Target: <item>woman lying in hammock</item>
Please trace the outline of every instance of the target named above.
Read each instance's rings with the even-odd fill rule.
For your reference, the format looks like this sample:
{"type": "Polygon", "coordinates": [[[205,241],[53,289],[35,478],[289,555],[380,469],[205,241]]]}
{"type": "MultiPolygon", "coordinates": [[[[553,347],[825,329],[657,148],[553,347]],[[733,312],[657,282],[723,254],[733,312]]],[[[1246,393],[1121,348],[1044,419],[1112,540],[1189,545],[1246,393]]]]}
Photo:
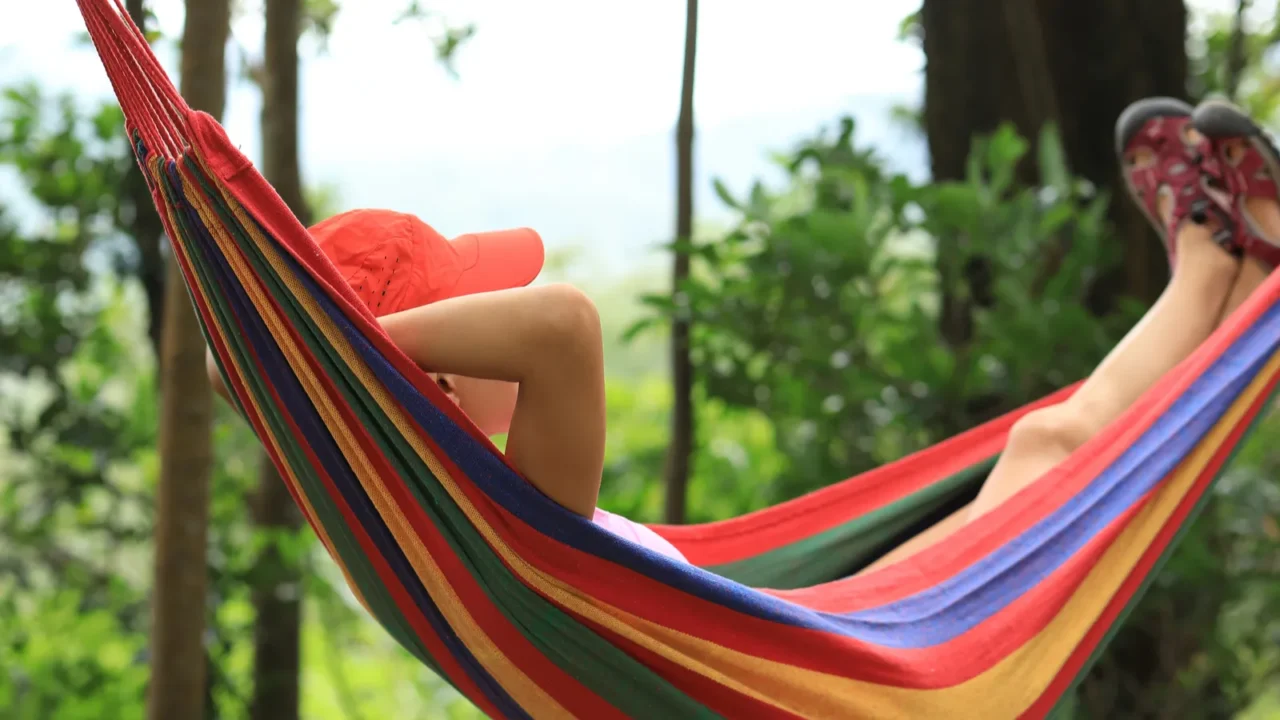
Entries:
{"type": "MultiPolygon", "coordinates": [[[[311,228],[314,239],[382,323],[391,340],[424,369],[484,433],[508,433],[506,456],[525,478],[557,503],[616,534],[681,562],[682,554],[650,529],[597,508],[605,444],[605,381],[600,323],[594,306],[584,294],[567,285],[528,286],[542,269],[543,251],[539,236],[528,230],[462,236],[450,242],[413,216],[372,209],[342,214],[311,228]]],[[[1173,269],[1170,284],[1152,308],[1068,401],[1030,413],[1012,427],[1006,449],[974,501],[881,559],[873,567],[900,560],[941,540],[1030,484],[1109,424],[1164,374],[1187,356],[1257,287],[1280,258],[1280,159],[1249,119],[1228,105],[1204,105],[1195,110],[1174,99],[1149,99],[1132,105],[1117,122],[1117,145],[1131,194],[1164,239],[1173,269]]],[[[220,395],[228,396],[210,353],[209,375],[220,395]]]]}

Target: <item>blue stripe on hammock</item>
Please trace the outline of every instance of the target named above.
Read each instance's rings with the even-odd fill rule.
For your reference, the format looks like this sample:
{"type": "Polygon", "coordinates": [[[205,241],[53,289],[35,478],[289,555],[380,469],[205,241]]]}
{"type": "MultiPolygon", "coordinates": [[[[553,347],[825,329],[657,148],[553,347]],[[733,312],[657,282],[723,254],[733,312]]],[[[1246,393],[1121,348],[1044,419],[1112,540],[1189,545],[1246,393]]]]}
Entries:
{"type": "MultiPolygon", "coordinates": [[[[948,581],[899,601],[851,614],[852,619],[899,628],[903,622],[920,623],[923,631],[915,642],[927,644],[942,643],[984,621],[1050,575],[1120,515],[1131,508],[1172,471],[1216,423],[1250,381],[1248,377],[1223,383],[1221,396],[1198,398],[1192,392],[1180,399],[1146,434],[1082,491],[1049,516],[1007,544],[998,552],[980,561],[948,581]],[[947,627],[930,627],[941,610],[947,611],[947,627]]],[[[1251,365],[1248,374],[1257,374],[1266,360],[1251,365]]],[[[902,647],[918,647],[922,645],[898,645],[902,647]]]]}
{"type": "Polygon", "coordinates": [[[170,190],[182,200],[180,207],[200,236],[193,244],[215,274],[217,284],[226,294],[233,313],[240,320],[244,338],[254,350],[266,374],[265,380],[273,387],[284,403],[284,410],[302,431],[304,438],[377,548],[435,632],[463,669],[490,701],[509,718],[531,718],[484,669],[456,635],[427,593],[406,558],[352,471],[256,309],[196,212],[186,200],[179,180],[169,177],[170,190]]]}
{"type": "Polygon", "coordinates": [[[658,581],[720,605],[767,620],[842,635],[888,647],[922,648],[948,641],[977,625],[1034,587],[1166,477],[1214,425],[1275,349],[1275,338],[1280,336],[1280,307],[1271,307],[1127,450],[1078,495],[997,552],[933,588],[882,606],[844,615],[817,612],[756,591],[703,570],[668,559],[627,542],[559,506],[516,475],[504,463],[429,402],[370,343],[292,257],[285,254],[298,277],[390,391],[468,477],[491,499],[544,535],[642,573],[658,581]]]}

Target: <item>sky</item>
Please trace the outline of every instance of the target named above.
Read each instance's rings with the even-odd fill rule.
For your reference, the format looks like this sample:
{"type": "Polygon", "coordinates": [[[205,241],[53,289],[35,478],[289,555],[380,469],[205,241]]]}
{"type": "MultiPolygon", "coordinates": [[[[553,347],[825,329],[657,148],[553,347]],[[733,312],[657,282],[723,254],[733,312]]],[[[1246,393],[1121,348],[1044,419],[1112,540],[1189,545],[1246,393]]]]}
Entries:
{"type": "MultiPolygon", "coordinates": [[[[536,227],[551,247],[585,247],[602,269],[625,271],[661,257],[654,247],[672,233],[674,171],[672,130],[679,107],[685,0],[609,3],[592,0],[432,0],[424,4],[456,22],[473,22],[478,34],[459,51],[456,80],[435,63],[425,26],[393,22],[408,0],[344,0],[326,49],[306,41],[302,46],[301,141],[305,183],[334,188],[342,208],[383,207],[416,213],[447,234],[521,225],[536,227]]],[[[696,87],[698,216],[725,217],[710,188],[711,177],[743,190],[755,177],[771,177],[768,156],[848,112],[860,120],[860,136],[875,145],[901,170],[923,173],[925,153],[921,140],[888,116],[893,105],[919,102],[923,57],[917,46],[897,40],[898,25],[920,0],[832,1],[701,0],[700,5],[696,87]]],[[[96,54],[73,41],[83,24],[72,0],[45,0],[4,11],[10,22],[0,23],[0,84],[30,78],[89,100],[112,97],[96,54]]],[[[230,91],[224,125],[250,158],[257,158],[259,97],[249,83],[237,82],[230,91]]],[[[231,56],[259,54],[261,46],[261,0],[239,0],[231,56]]],[[[173,38],[181,32],[182,1],[154,0],[162,31],[173,38]]],[[[1229,8],[1233,0],[1201,0],[1195,7],[1229,8]]],[[[172,46],[164,46],[160,58],[172,70],[172,46]]],[[[0,181],[0,198],[14,193],[0,181]]]]}
{"type": "MultiPolygon", "coordinates": [[[[672,231],[672,131],[678,110],[684,27],[684,0],[659,0],[621,5],[587,0],[435,0],[427,4],[455,22],[474,22],[478,33],[459,51],[456,80],[435,63],[425,26],[392,23],[407,0],[345,0],[326,51],[304,42],[301,96],[301,142],[305,182],[335,187],[343,207],[385,207],[417,213],[447,234],[514,225],[531,225],[542,232],[549,246],[586,245],[615,269],[629,267],[672,231]]],[[[919,93],[920,52],[895,40],[898,22],[917,5],[910,0],[849,3],[797,0],[786,7],[762,0],[702,0],[700,10],[695,107],[699,132],[699,202],[711,211],[710,177],[723,176],[740,188],[768,168],[767,151],[782,149],[865,98],[893,96],[906,100],[919,93]]],[[[83,25],[74,2],[24,3],[22,22],[0,23],[0,83],[30,77],[88,98],[110,98],[110,87],[92,50],[75,48],[73,38],[83,25]]],[[[249,156],[257,158],[259,98],[254,88],[240,82],[230,93],[224,125],[249,156]]],[[[243,0],[233,31],[236,45],[255,56],[261,48],[260,0],[243,0]]],[[[175,37],[181,30],[182,2],[159,0],[153,4],[163,31],[175,37]]],[[[888,127],[887,100],[872,121],[888,127]]],[[[173,68],[171,48],[160,59],[173,68]]]]}

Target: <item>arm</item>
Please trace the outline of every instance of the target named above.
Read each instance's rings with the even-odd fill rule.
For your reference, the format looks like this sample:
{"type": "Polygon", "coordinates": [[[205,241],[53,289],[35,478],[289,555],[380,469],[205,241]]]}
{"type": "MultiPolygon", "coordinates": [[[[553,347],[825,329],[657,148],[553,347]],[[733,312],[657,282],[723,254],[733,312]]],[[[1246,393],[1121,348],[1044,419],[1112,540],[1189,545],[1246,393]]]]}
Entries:
{"type": "Polygon", "coordinates": [[[519,383],[519,393],[507,443],[507,458],[537,488],[567,509],[589,518],[595,510],[603,466],[605,423],[603,348],[599,318],[593,303],[582,293],[566,284],[521,288],[454,298],[380,318],[389,336],[418,365],[429,371],[519,383]]]}
{"type": "Polygon", "coordinates": [[[225,400],[234,407],[234,404],[230,397],[228,388],[224,384],[215,359],[212,348],[208,348],[206,352],[206,370],[212,389],[225,400]]]}

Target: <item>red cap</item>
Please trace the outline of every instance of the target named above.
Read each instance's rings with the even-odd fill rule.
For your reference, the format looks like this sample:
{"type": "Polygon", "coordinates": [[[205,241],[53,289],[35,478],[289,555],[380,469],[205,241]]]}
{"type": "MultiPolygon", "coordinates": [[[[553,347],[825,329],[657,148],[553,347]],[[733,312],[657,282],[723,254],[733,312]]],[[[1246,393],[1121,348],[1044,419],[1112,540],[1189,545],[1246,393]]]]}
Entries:
{"type": "Polygon", "coordinates": [[[416,216],[385,210],[363,209],[338,214],[310,228],[310,234],[375,316],[383,316],[457,296],[525,286],[532,282],[543,268],[544,256],[542,241],[536,232],[527,228],[463,235],[449,241],[416,216]]]}

